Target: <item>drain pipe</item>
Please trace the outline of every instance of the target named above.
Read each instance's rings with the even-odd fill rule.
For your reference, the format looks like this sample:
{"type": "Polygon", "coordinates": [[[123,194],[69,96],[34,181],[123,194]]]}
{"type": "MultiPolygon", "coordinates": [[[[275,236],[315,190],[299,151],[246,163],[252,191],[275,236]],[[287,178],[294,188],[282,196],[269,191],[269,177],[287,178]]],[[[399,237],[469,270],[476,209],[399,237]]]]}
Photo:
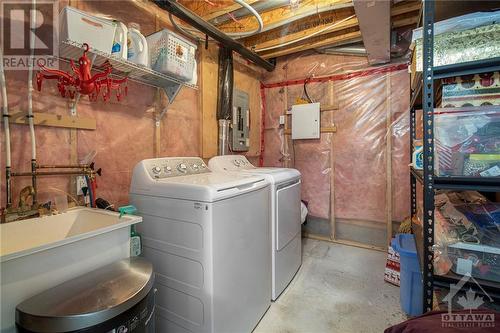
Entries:
{"type": "Polygon", "coordinates": [[[2,102],[2,117],[4,126],[5,138],[6,167],[5,171],[6,179],[6,208],[10,208],[12,205],[11,172],[11,152],[10,135],[9,116],[7,95],[5,75],[3,64],[3,50],[0,44],[0,79],[2,102]]]}
{"type": "Polygon", "coordinates": [[[229,144],[228,139],[229,141],[229,128],[231,120],[229,119],[219,119],[218,122],[218,155],[226,155],[230,152],[228,150],[229,144]]]}
{"type": "Polygon", "coordinates": [[[233,64],[233,57],[232,50],[225,47],[220,47],[219,51],[218,88],[217,108],[218,130],[218,155],[225,155],[229,153],[229,129],[232,116],[233,94],[234,77],[233,64]]]}
{"type": "Polygon", "coordinates": [[[33,200],[33,205],[37,204],[37,197],[36,174],[36,146],[33,113],[33,72],[34,60],[35,44],[34,31],[36,27],[36,0],[32,0],[32,7],[30,19],[30,58],[28,70],[28,119],[31,141],[31,146],[32,154],[31,161],[32,181],[32,185],[34,189],[33,200]]]}

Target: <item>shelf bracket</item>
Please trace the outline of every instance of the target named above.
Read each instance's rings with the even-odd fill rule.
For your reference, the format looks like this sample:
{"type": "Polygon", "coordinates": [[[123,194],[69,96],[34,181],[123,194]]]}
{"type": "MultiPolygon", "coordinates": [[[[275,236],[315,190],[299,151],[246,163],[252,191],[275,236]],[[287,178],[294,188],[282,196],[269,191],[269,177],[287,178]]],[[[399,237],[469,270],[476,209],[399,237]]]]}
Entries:
{"type": "Polygon", "coordinates": [[[175,83],[172,83],[167,86],[163,87],[162,86],[163,92],[164,91],[168,98],[168,102],[166,106],[163,109],[158,116],[156,120],[157,126],[159,126],[159,123],[162,119],[168,110],[168,107],[173,103],[183,85],[175,83]]]}
{"type": "Polygon", "coordinates": [[[179,91],[182,86],[181,84],[173,83],[170,84],[170,85],[163,87],[163,89],[165,92],[169,100],[169,104],[172,104],[179,91]]]}

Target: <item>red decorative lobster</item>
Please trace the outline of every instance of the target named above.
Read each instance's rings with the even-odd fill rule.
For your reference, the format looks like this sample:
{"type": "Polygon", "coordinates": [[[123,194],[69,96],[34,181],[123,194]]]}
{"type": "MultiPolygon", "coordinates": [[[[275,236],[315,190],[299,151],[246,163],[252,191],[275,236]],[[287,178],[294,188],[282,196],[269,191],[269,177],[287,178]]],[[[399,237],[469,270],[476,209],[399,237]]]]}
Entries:
{"type": "MultiPolygon", "coordinates": [[[[116,91],[116,97],[119,102],[122,96],[122,90],[121,85],[127,82],[127,78],[119,79],[115,79],[109,78],[113,68],[107,61],[104,65],[103,72],[98,73],[93,76],[91,74],[91,63],[87,55],[89,49],[89,45],[85,43],[83,55],[79,58],[78,62],[79,66],[75,66],[73,60],[69,61],[74,74],[68,73],[60,70],[52,69],[46,67],[39,62],[40,71],[36,75],[38,92],[41,88],[43,79],[58,79],[58,89],[62,97],[69,96],[72,100],[75,96],[75,92],[79,93],[83,95],[88,95],[91,101],[96,101],[101,93],[104,102],[110,99],[112,89],[116,91]]],[[[127,95],[128,89],[126,85],[124,91],[124,95],[127,95]]]]}

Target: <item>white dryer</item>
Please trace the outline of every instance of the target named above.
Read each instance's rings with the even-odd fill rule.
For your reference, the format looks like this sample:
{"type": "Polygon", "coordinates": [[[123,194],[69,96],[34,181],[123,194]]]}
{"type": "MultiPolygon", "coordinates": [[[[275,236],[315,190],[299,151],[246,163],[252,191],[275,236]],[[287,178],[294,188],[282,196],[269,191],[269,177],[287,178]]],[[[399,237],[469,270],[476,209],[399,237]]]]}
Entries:
{"type": "Polygon", "coordinates": [[[233,174],[239,174],[264,176],[271,184],[271,205],[272,245],[271,249],[272,257],[272,300],[276,300],[292,280],[301,265],[301,176],[299,170],[288,168],[261,168],[253,166],[244,156],[238,155],[215,156],[209,160],[209,168],[216,172],[227,172],[233,174]]]}
{"type": "Polygon", "coordinates": [[[156,332],[250,333],[270,306],[271,284],[271,260],[268,254],[270,250],[269,183],[261,176],[229,175],[225,173],[211,172],[200,158],[161,158],[144,160],[137,164],[133,171],[130,193],[130,202],[137,207],[139,215],[143,216],[143,223],[137,229],[142,234],[143,256],[152,262],[156,275],[157,301],[156,332]]]}

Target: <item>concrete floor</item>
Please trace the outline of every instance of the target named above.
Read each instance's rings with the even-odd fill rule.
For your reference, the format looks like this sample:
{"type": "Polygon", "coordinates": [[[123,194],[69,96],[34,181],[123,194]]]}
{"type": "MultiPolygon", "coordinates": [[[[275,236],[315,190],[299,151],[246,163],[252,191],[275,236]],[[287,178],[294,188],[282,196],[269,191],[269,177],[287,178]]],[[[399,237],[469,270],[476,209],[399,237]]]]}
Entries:
{"type": "Polygon", "coordinates": [[[341,333],[378,333],[383,332],[385,328],[405,320],[405,315],[401,312],[399,304],[399,288],[391,285],[383,281],[386,254],[381,252],[308,239],[303,239],[303,261],[302,266],[292,282],[276,302],[274,302],[253,333],[341,333]]]}

